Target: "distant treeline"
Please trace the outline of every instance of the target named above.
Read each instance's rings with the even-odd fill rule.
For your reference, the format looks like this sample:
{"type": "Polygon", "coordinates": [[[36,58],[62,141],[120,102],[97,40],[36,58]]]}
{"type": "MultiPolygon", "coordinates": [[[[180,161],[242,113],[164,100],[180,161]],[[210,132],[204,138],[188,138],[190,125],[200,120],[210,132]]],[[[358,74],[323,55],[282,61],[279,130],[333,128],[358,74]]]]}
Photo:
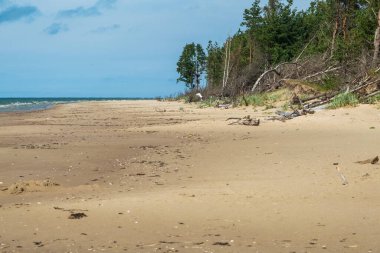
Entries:
{"type": "Polygon", "coordinates": [[[197,90],[204,89],[210,94],[232,96],[255,90],[263,90],[276,84],[284,78],[302,78],[306,79],[316,73],[318,78],[310,81],[323,82],[330,78],[341,84],[351,82],[357,73],[376,68],[378,61],[380,38],[380,0],[314,0],[306,10],[297,10],[293,5],[293,1],[269,0],[263,8],[259,0],[255,0],[250,8],[246,9],[243,14],[241,28],[221,45],[211,40],[205,50],[200,44],[192,43],[186,45],[177,65],[179,76],[178,81],[184,82],[189,90],[197,90]],[[201,77],[208,81],[206,88],[200,86],[201,77]],[[263,74],[268,70],[275,73],[264,78],[263,74]],[[318,77],[318,71],[324,74],[318,77]]]}

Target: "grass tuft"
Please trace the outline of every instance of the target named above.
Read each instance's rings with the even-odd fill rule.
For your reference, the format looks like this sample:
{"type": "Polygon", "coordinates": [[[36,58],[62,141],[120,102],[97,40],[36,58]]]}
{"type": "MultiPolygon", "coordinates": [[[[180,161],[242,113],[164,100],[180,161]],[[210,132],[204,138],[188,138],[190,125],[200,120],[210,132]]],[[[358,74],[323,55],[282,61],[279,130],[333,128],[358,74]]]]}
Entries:
{"type": "Polygon", "coordinates": [[[335,109],[343,107],[347,107],[349,106],[353,107],[359,104],[359,101],[356,95],[351,93],[344,93],[337,95],[330,103],[327,109],[335,109]]]}
{"type": "Polygon", "coordinates": [[[241,97],[238,103],[240,106],[244,106],[248,104],[248,106],[260,107],[264,107],[268,109],[273,108],[274,108],[275,103],[280,102],[278,101],[286,100],[289,95],[287,90],[283,89],[277,91],[265,93],[253,94],[245,97],[245,99],[241,97]]]}

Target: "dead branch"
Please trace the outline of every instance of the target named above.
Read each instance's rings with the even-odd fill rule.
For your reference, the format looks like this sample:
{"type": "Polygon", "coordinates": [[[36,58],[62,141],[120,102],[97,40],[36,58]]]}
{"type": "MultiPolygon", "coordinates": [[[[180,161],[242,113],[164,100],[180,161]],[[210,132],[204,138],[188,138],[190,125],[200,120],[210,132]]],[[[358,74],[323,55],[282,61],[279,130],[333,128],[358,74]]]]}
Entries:
{"type": "Polygon", "coordinates": [[[316,32],[314,35],[306,45],[296,59],[295,62],[298,62],[301,57],[305,51],[314,39],[316,38],[317,34],[316,32]]]}
{"type": "Polygon", "coordinates": [[[276,75],[281,76],[281,72],[280,74],[279,69],[281,66],[288,65],[300,65],[296,62],[284,62],[279,64],[275,67],[266,71],[262,74],[261,75],[256,81],[253,87],[252,86],[251,92],[254,92],[259,84],[260,84],[261,80],[268,74],[274,72],[276,75]]]}
{"type": "Polygon", "coordinates": [[[324,75],[324,74],[338,70],[342,68],[342,66],[337,67],[333,67],[331,66],[325,70],[318,72],[308,76],[304,77],[303,80],[307,80],[320,75],[324,75]]]}
{"type": "MultiPolygon", "coordinates": [[[[368,83],[367,83],[370,79],[371,77],[370,76],[366,76],[363,80],[359,82],[358,86],[351,91],[354,92],[355,92],[363,88],[364,88],[370,84],[368,83]]],[[[355,79],[354,82],[356,81],[355,79]]]]}
{"type": "Polygon", "coordinates": [[[362,98],[364,99],[368,99],[369,98],[377,95],[380,94],[380,90],[378,90],[374,92],[369,94],[362,98]]]}
{"type": "Polygon", "coordinates": [[[323,94],[312,97],[306,99],[302,99],[302,101],[303,103],[318,99],[322,98],[322,100],[325,100],[329,98],[329,96],[335,96],[337,93],[332,94],[334,95],[330,94],[325,94],[327,93],[323,94]]]}
{"type": "Polygon", "coordinates": [[[370,82],[366,82],[370,79],[368,79],[360,86],[359,86],[352,90],[350,91],[354,93],[362,89],[367,87],[380,81],[380,79],[375,80],[370,82]]]}

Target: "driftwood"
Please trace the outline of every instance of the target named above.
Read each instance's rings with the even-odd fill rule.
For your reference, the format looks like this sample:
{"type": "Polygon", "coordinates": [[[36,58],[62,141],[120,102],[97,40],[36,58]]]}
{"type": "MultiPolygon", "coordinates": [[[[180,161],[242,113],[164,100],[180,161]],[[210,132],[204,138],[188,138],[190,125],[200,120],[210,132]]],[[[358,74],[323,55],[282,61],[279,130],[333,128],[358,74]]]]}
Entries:
{"type": "Polygon", "coordinates": [[[363,161],[359,161],[355,163],[362,164],[371,164],[373,165],[378,163],[379,162],[379,158],[377,155],[375,158],[369,159],[363,161]]]}
{"type": "MultiPolygon", "coordinates": [[[[278,120],[283,121],[311,113],[314,113],[313,109],[320,106],[325,105],[329,103],[336,97],[343,92],[342,90],[340,91],[335,91],[331,93],[327,93],[314,96],[309,98],[303,99],[299,98],[295,93],[292,98],[292,103],[301,106],[299,107],[303,109],[301,111],[295,110],[292,112],[277,112],[278,116],[270,117],[269,120],[278,120]]],[[[357,95],[360,100],[366,100],[369,98],[380,94],[380,87],[377,83],[380,83],[380,78],[373,80],[370,76],[366,75],[363,79],[354,89],[350,90],[348,85],[344,93],[352,93],[357,95]],[[375,83],[377,86],[371,88],[370,91],[366,90],[370,85],[374,85],[375,83]]],[[[325,73],[329,71],[337,70],[339,68],[334,68],[330,67],[329,69],[312,75],[313,76],[317,76],[315,75],[325,73]]],[[[380,67],[374,72],[377,73],[380,71],[380,67]]]]}
{"type": "Polygon", "coordinates": [[[327,96],[327,94],[320,94],[322,95],[318,95],[311,97],[303,99],[300,100],[303,102],[303,103],[317,99],[323,98],[327,96]]]}
{"type": "Polygon", "coordinates": [[[259,126],[260,124],[260,119],[254,119],[249,116],[251,115],[248,115],[242,118],[234,117],[232,117],[228,118],[226,121],[232,120],[236,120],[228,125],[237,125],[254,126],[259,126]]]}
{"type": "Polygon", "coordinates": [[[216,107],[217,108],[225,109],[229,109],[231,106],[231,104],[217,104],[216,107]]]}
{"type": "MultiPolygon", "coordinates": [[[[370,76],[366,75],[363,79],[358,85],[352,89],[349,88],[350,86],[353,87],[353,85],[348,86],[344,93],[351,93],[356,94],[359,99],[364,101],[371,97],[375,96],[380,94],[379,86],[372,89],[371,93],[366,92],[366,88],[377,83],[380,83],[380,78],[373,80],[370,76]]],[[[341,91],[337,91],[330,93],[323,94],[301,100],[300,98],[299,104],[305,109],[310,109],[318,107],[329,103],[337,96],[342,93],[342,89],[341,91]]],[[[380,72],[380,68],[375,71],[375,73],[380,72]]],[[[358,80],[354,80],[355,83],[358,80]]],[[[295,103],[294,99],[293,100],[295,103]]]]}
{"type": "MultiPolygon", "coordinates": [[[[378,68],[369,72],[362,72],[352,80],[347,80],[345,87],[339,90],[335,90],[331,92],[316,95],[310,98],[302,99],[295,95],[292,97],[293,103],[299,105],[301,109],[301,112],[306,112],[303,115],[307,114],[315,108],[331,103],[332,100],[342,93],[346,94],[351,93],[355,95],[359,100],[365,102],[372,97],[380,94],[380,76],[377,74],[380,73],[380,66],[378,68]]],[[[320,64],[319,66],[317,61],[315,68],[312,66],[304,66],[305,63],[300,63],[296,62],[301,58],[303,52],[302,51],[295,61],[282,63],[262,73],[253,86],[250,92],[254,92],[261,83],[265,82],[277,82],[276,86],[272,85],[268,89],[276,89],[282,85],[280,81],[276,81],[277,77],[282,77],[288,73],[284,73],[290,68],[281,68],[286,65],[297,65],[297,76],[299,80],[308,81],[308,82],[317,80],[321,81],[323,77],[329,74],[341,74],[342,70],[344,66],[331,65],[322,69],[320,64]],[[309,71],[314,68],[315,74],[309,71]],[[270,80],[273,76],[274,80],[270,80]],[[299,75],[301,71],[301,76],[299,75]]],[[[292,118],[300,116],[296,111],[287,113],[273,117],[270,119],[283,121],[292,118]]],[[[243,100],[248,106],[248,102],[243,95],[243,100]]],[[[293,74],[288,74],[292,76],[295,72],[292,69],[293,74]]]]}
{"type": "Polygon", "coordinates": [[[327,104],[331,102],[331,100],[339,94],[339,92],[333,92],[335,93],[328,94],[324,94],[321,96],[307,100],[310,103],[305,103],[304,106],[305,109],[310,109],[315,108],[319,106],[327,104]]]}
{"type": "Polygon", "coordinates": [[[314,114],[315,112],[315,111],[308,109],[304,109],[300,110],[295,110],[292,112],[288,112],[278,111],[276,112],[277,116],[272,116],[268,117],[268,121],[269,120],[275,121],[276,120],[284,122],[291,119],[309,114],[314,114]]]}

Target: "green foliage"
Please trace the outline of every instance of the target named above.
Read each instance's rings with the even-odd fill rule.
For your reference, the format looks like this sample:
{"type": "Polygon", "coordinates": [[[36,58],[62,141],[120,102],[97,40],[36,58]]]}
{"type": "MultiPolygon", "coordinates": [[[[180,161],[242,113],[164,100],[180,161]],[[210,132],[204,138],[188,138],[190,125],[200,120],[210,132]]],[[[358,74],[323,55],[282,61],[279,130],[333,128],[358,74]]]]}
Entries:
{"type": "Polygon", "coordinates": [[[264,106],[266,102],[266,94],[255,94],[253,95],[252,95],[245,97],[245,99],[242,98],[240,101],[240,105],[252,105],[256,107],[257,106],[264,106]]]}
{"type": "Polygon", "coordinates": [[[311,1],[310,6],[306,11],[298,11],[292,8],[293,1],[289,0],[284,3],[280,1],[269,1],[267,6],[261,7],[259,0],[255,0],[250,9],[244,10],[242,25],[247,28],[247,31],[265,53],[268,64],[272,65],[276,63],[291,60],[303,50],[306,44],[309,44],[304,53],[304,56],[319,53],[332,53],[331,59],[343,63],[346,61],[358,56],[364,50],[372,49],[373,45],[374,33],[377,23],[377,19],[376,14],[380,7],[380,1],[376,0],[315,0],[311,1]],[[333,35],[335,31],[336,37],[333,41],[333,35]],[[334,43],[334,49],[332,49],[332,43],[334,43]]]}
{"type": "Polygon", "coordinates": [[[356,106],[359,102],[359,101],[356,95],[351,93],[343,93],[338,95],[330,102],[329,106],[328,104],[328,109],[335,109],[343,107],[352,106],[356,106]]]}
{"type": "Polygon", "coordinates": [[[260,1],[256,0],[250,9],[246,9],[244,12],[242,25],[247,28],[247,32],[256,42],[258,47],[265,53],[268,64],[273,64],[285,61],[288,61],[294,58],[309,38],[314,30],[315,23],[305,22],[307,16],[305,12],[299,12],[295,9],[292,8],[293,1],[288,0],[286,4],[279,1],[270,1],[268,6],[261,8],[260,5],[260,1]]]}
{"type": "Polygon", "coordinates": [[[189,89],[193,90],[194,88],[199,89],[201,77],[205,70],[206,66],[206,56],[204,50],[200,44],[191,43],[185,46],[177,64],[177,71],[180,75],[176,82],[184,82],[189,89]]]}
{"type": "Polygon", "coordinates": [[[287,111],[290,107],[290,103],[288,102],[287,102],[283,104],[281,108],[282,108],[283,111],[287,111]]]}
{"type": "Polygon", "coordinates": [[[341,85],[341,81],[337,76],[333,76],[327,75],[322,79],[322,83],[319,86],[319,90],[322,91],[329,91],[333,90],[337,88],[341,85]]]}
{"type": "MultiPolygon", "coordinates": [[[[220,88],[225,70],[225,59],[229,59],[229,82],[234,81],[237,88],[234,94],[238,94],[252,85],[263,70],[279,63],[292,61],[299,56],[306,58],[317,54],[325,63],[333,66],[339,64],[343,69],[354,61],[371,52],[374,47],[374,35],[377,24],[377,13],[380,7],[380,0],[311,0],[309,8],[305,10],[297,10],[293,5],[293,0],[267,0],[264,7],[261,0],[253,0],[252,5],[244,11],[242,27],[222,45],[210,42],[207,47],[207,57],[200,46],[193,43],[186,45],[177,65],[177,70],[180,75],[178,81],[185,82],[187,87],[191,89],[198,88],[200,79],[205,70],[207,75],[207,84],[210,89],[220,88]]],[[[333,90],[341,85],[342,80],[333,76],[328,76],[315,88],[321,91],[333,90]]],[[[252,98],[254,104],[260,104],[260,98],[252,98]]]]}

